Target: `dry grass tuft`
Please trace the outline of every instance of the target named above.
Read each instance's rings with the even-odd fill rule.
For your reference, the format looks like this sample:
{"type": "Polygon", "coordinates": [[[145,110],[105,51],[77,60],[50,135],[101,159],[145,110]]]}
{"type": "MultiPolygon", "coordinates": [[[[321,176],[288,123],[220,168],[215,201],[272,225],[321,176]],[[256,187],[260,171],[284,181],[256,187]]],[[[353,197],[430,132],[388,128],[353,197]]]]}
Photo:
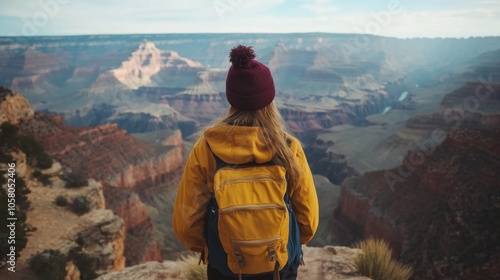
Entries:
{"type": "Polygon", "coordinates": [[[354,267],[361,275],[366,276],[375,280],[406,280],[410,278],[412,274],[412,268],[402,264],[392,259],[392,253],[386,241],[371,238],[357,243],[355,246],[365,252],[357,256],[353,263],[354,267]]]}
{"type": "Polygon", "coordinates": [[[206,266],[202,264],[199,264],[199,254],[193,254],[195,253],[184,256],[182,256],[180,260],[183,268],[182,267],[183,274],[186,279],[195,280],[207,280],[206,266]]]}

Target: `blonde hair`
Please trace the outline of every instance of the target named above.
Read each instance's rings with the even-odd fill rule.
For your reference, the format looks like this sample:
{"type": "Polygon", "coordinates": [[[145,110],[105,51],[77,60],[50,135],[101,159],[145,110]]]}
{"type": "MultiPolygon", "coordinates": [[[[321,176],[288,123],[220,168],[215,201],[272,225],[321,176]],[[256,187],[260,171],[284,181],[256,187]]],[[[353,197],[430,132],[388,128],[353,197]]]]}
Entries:
{"type": "Polygon", "coordinates": [[[288,133],[280,114],[273,101],[268,105],[261,109],[253,111],[245,111],[237,109],[233,106],[229,106],[224,116],[213,121],[211,127],[223,125],[246,126],[252,126],[259,127],[259,137],[274,154],[273,159],[275,163],[285,168],[286,172],[286,178],[288,183],[289,189],[297,187],[299,184],[301,176],[301,169],[289,144],[293,137],[288,133]]]}

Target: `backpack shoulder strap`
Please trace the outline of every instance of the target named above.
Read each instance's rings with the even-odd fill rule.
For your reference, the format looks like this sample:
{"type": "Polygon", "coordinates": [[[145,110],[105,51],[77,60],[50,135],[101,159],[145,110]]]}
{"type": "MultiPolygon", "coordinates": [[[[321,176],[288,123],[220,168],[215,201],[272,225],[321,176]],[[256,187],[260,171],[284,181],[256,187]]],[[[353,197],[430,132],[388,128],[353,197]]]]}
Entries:
{"type": "Polygon", "coordinates": [[[228,165],[228,164],[218,157],[212,150],[209,144],[207,143],[206,143],[208,148],[214,157],[216,161],[216,168],[215,172],[216,171],[225,166],[228,165]]]}

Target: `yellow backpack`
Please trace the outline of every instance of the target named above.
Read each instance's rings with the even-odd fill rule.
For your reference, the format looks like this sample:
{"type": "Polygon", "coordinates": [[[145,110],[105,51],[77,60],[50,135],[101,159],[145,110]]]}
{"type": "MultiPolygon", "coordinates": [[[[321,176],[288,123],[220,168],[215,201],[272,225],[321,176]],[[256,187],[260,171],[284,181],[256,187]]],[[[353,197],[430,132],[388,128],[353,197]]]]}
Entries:
{"type": "Polygon", "coordinates": [[[215,155],[218,167],[214,177],[214,192],[209,204],[206,233],[209,263],[222,273],[230,277],[239,277],[274,272],[275,279],[279,279],[279,271],[287,264],[289,256],[287,245],[289,240],[290,216],[291,207],[287,191],[286,172],[284,168],[272,162],[261,164],[251,163],[240,165],[234,165],[226,164],[215,155]]]}

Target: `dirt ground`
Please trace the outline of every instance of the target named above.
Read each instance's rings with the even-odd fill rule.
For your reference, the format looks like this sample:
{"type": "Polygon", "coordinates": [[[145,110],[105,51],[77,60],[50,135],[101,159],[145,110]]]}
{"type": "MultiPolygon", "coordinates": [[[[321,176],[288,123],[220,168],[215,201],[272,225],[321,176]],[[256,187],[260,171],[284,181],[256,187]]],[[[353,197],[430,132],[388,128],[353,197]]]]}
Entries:
{"type": "Polygon", "coordinates": [[[61,186],[62,182],[56,182],[53,187],[45,187],[37,182],[28,181],[28,186],[32,192],[28,196],[31,206],[27,214],[27,224],[36,229],[32,232],[28,233],[28,241],[26,246],[20,253],[20,257],[17,259],[15,273],[9,272],[4,272],[0,275],[0,279],[19,280],[34,280],[38,278],[29,270],[27,262],[31,255],[41,252],[46,249],[57,249],[64,252],[68,242],[75,239],[70,237],[74,235],[74,228],[78,225],[79,216],[70,211],[67,207],[61,207],[54,204],[54,201],[57,196],[62,195],[68,198],[68,200],[81,191],[77,189],[74,190],[66,189],[61,186]],[[8,278],[4,278],[6,274],[8,278]]]}

